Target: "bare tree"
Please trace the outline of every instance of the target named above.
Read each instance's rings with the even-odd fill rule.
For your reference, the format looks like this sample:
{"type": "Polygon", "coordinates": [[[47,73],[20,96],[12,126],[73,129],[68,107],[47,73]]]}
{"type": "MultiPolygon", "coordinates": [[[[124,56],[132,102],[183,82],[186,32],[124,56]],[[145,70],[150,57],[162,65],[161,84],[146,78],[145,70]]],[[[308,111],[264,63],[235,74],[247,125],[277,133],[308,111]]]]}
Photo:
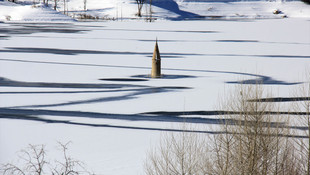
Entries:
{"type": "Polygon", "coordinates": [[[57,8],[57,0],[54,0],[54,10],[58,9],[57,8]]]}
{"type": "Polygon", "coordinates": [[[215,167],[216,174],[250,174],[254,175],[259,174],[285,174],[294,171],[298,171],[294,168],[288,169],[293,163],[291,158],[295,156],[292,151],[293,147],[289,138],[291,131],[287,126],[289,122],[288,117],[275,113],[280,109],[273,103],[267,103],[260,100],[264,97],[270,97],[272,93],[263,91],[262,85],[240,85],[223,107],[225,111],[230,111],[237,112],[237,115],[233,115],[228,112],[227,114],[223,116],[223,130],[226,134],[215,136],[214,143],[215,158],[216,162],[215,167]]]}
{"type": "Polygon", "coordinates": [[[170,174],[181,175],[206,174],[205,169],[203,162],[205,162],[203,155],[207,153],[207,149],[204,137],[200,134],[196,133],[181,132],[179,133],[167,133],[163,135],[160,142],[159,147],[152,150],[148,153],[148,156],[145,162],[145,171],[147,175],[168,175],[170,174]]]}
{"type": "Polygon", "coordinates": [[[21,151],[19,157],[19,158],[24,166],[22,168],[10,163],[3,165],[3,173],[4,175],[8,174],[9,175],[13,174],[20,175],[25,175],[29,173],[36,175],[40,175],[43,174],[45,166],[47,163],[45,159],[46,155],[45,149],[44,145],[28,145],[30,146],[26,149],[21,151]]]}
{"type": "Polygon", "coordinates": [[[83,0],[84,6],[84,11],[87,11],[87,0],[83,0]]]}
{"type": "Polygon", "coordinates": [[[64,10],[63,12],[66,16],[67,14],[68,3],[67,0],[63,0],[63,8],[64,10]]]}
{"type": "Polygon", "coordinates": [[[64,160],[62,161],[56,160],[54,165],[46,160],[46,151],[44,145],[31,145],[26,149],[21,151],[19,157],[21,166],[16,165],[12,163],[8,163],[2,166],[0,170],[4,175],[29,175],[27,174],[36,175],[50,174],[55,175],[70,175],[87,174],[91,174],[84,167],[82,162],[78,160],[73,159],[72,157],[67,154],[68,146],[70,142],[63,144],[59,142],[60,148],[63,155],[64,160]]]}
{"type": "Polygon", "coordinates": [[[138,4],[138,9],[137,16],[142,17],[142,9],[143,5],[145,2],[145,0],[136,0],[137,6],[138,4]]]}
{"type": "MultiPolygon", "coordinates": [[[[299,87],[295,93],[294,91],[294,95],[296,99],[301,99],[300,101],[296,101],[293,103],[294,109],[296,113],[301,113],[303,114],[298,116],[298,120],[295,120],[295,125],[300,127],[307,128],[307,129],[302,132],[297,133],[306,136],[306,138],[297,138],[296,141],[296,150],[298,150],[297,155],[299,162],[301,166],[301,171],[305,174],[310,174],[310,82],[308,82],[299,86],[299,87]]],[[[310,81],[310,75],[306,75],[306,79],[310,81]]]]}
{"type": "Polygon", "coordinates": [[[239,85],[236,89],[221,105],[221,109],[228,112],[222,116],[222,124],[219,128],[223,133],[209,137],[203,134],[185,133],[169,133],[162,138],[158,148],[148,154],[145,169],[148,175],[170,174],[199,175],[201,174],[232,175],[236,174],[245,175],[300,174],[299,168],[291,138],[291,131],[289,127],[289,117],[280,114],[278,106],[271,102],[263,102],[262,97],[271,97],[271,92],[264,91],[261,85],[239,85]]]}
{"type": "Polygon", "coordinates": [[[149,11],[146,12],[149,13],[147,18],[146,19],[147,22],[153,22],[153,20],[152,13],[153,15],[152,6],[152,0],[149,0],[149,11]]]}
{"type": "Polygon", "coordinates": [[[61,151],[63,154],[63,161],[56,161],[57,164],[53,170],[53,174],[58,175],[71,175],[85,173],[89,173],[85,170],[84,166],[82,162],[78,160],[76,160],[67,154],[68,146],[71,142],[69,142],[65,144],[58,142],[60,146],[61,151]]]}

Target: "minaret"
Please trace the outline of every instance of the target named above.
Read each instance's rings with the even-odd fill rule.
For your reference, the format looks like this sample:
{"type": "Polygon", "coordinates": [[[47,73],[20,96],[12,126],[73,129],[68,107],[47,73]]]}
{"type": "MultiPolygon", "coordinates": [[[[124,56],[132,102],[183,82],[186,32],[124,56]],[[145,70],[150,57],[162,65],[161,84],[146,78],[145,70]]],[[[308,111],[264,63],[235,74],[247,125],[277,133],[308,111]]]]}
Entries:
{"type": "Polygon", "coordinates": [[[153,54],[152,61],[152,65],[151,78],[160,78],[161,76],[161,59],[159,50],[157,42],[157,38],[156,41],[156,42],[153,54]]]}

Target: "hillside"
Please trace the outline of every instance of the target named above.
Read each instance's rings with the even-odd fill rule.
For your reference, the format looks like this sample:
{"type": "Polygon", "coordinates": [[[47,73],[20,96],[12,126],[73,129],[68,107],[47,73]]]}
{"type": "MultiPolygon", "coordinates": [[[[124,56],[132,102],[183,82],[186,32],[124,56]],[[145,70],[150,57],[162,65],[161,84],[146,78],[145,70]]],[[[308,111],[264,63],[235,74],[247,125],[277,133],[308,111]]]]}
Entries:
{"type": "MultiPolygon", "coordinates": [[[[218,1],[212,0],[152,0],[152,5],[151,7],[148,0],[142,7],[141,12],[142,18],[148,18],[151,16],[155,19],[182,20],[187,19],[264,19],[290,17],[310,17],[310,6],[303,2],[295,0],[282,2],[283,1],[260,1],[250,0],[246,1],[234,0],[222,0],[218,1]],[[278,10],[279,14],[274,14],[274,10],[278,10]]],[[[85,7],[83,0],[68,0],[65,6],[62,0],[57,3],[57,13],[53,9],[55,5],[53,1],[49,1],[49,5],[47,6],[40,4],[33,5],[33,1],[18,1],[18,4],[5,1],[0,2],[0,21],[73,21],[60,13],[66,12],[70,17],[77,19],[97,19],[104,20],[108,19],[112,20],[125,19],[137,19],[141,18],[137,16],[138,8],[135,0],[107,0],[103,1],[99,0],[88,0],[85,7]]]]}
{"type": "Polygon", "coordinates": [[[0,21],[27,21],[25,22],[40,21],[42,22],[47,21],[57,21],[57,22],[61,21],[65,22],[74,21],[73,19],[56,11],[46,7],[40,4],[38,4],[35,6],[28,4],[30,3],[24,4],[17,4],[5,1],[0,1],[0,21]]]}

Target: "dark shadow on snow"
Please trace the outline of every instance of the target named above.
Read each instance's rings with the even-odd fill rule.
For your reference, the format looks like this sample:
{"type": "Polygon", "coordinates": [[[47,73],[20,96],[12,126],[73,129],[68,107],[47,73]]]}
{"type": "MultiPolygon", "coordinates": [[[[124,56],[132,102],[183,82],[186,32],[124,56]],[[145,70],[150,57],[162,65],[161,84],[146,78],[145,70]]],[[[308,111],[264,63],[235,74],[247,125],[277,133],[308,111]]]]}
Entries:
{"type": "Polygon", "coordinates": [[[251,102],[288,102],[303,101],[310,101],[310,97],[277,97],[275,98],[265,98],[250,100],[247,101],[251,102]]]}
{"type": "Polygon", "coordinates": [[[29,87],[48,88],[83,88],[102,89],[112,89],[116,88],[135,87],[148,87],[146,86],[141,85],[123,84],[94,84],[70,83],[57,83],[37,82],[28,82],[16,81],[0,77],[0,88],[1,86],[10,87],[29,87]]]}
{"type": "MultiPolygon", "coordinates": [[[[47,48],[21,47],[6,47],[6,49],[4,50],[0,50],[0,52],[17,53],[45,53],[49,54],[66,55],[70,55],[89,54],[103,54],[122,55],[151,55],[154,53],[148,52],[137,52],[117,51],[108,51],[88,50],[83,50],[67,49],[47,48]]],[[[188,53],[161,53],[162,56],[187,56],[200,55],[202,54],[188,53]]]]}
{"type": "MultiPolygon", "coordinates": [[[[201,30],[171,30],[155,29],[128,29],[112,28],[104,28],[100,30],[118,31],[124,31],[128,32],[126,31],[143,32],[158,32],[175,33],[195,33],[200,34],[219,33],[218,31],[201,30]]],[[[153,40],[152,40],[153,42],[155,41],[153,40]]],[[[143,41],[142,39],[141,41],[143,41]]],[[[147,39],[146,41],[148,41],[147,39]]],[[[159,41],[161,41],[160,39],[159,41]]]]}
{"type": "Polygon", "coordinates": [[[301,82],[293,82],[293,83],[282,81],[277,80],[270,78],[272,77],[263,76],[258,77],[260,78],[246,80],[236,81],[229,81],[225,83],[232,84],[256,84],[273,85],[295,85],[303,83],[301,82]]]}
{"type": "MultiPolygon", "coordinates": [[[[160,78],[161,79],[176,79],[191,78],[197,78],[197,76],[185,75],[176,75],[162,74],[160,78]]],[[[130,77],[139,78],[151,78],[151,75],[150,74],[147,74],[143,75],[136,75],[130,77]]]]}
{"type": "Polygon", "coordinates": [[[9,37],[10,36],[0,36],[0,40],[7,40],[9,37]]]}
{"type": "Polygon", "coordinates": [[[121,126],[105,124],[100,124],[82,123],[74,122],[67,120],[57,120],[45,119],[38,117],[22,115],[11,115],[3,114],[5,115],[0,114],[0,119],[11,119],[22,120],[35,121],[47,123],[60,124],[67,124],[79,126],[97,127],[104,128],[113,128],[124,129],[139,130],[156,131],[175,132],[187,132],[198,133],[217,134],[222,134],[225,132],[215,131],[209,131],[189,130],[173,129],[163,128],[159,128],[141,127],[125,126],[121,126]]]}
{"type": "MultiPolygon", "coordinates": [[[[6,49],[2,50],[0,50],[0,52],[15,53],[45,53],[49,54],[68,55],[90,54],[102,54],[121,55],[143,55],[150,56],[154,53],[150,52],[138,52],[116,51],[102,51],[94,50],[64,49],[50,48],[20,47],[6,47],[6,49]]],[[[216,56],[237,57],[252,57],[273,58],[287,58],[291,59],[298,58],[306,58],[304,59],[310,58],[310,56],[304,55],[252,55],[230,54],[207,54],[185,53],[161,53],[161,56],[169,58],[169,57],[174,58],[180,56],[216,56]]]]}
{"type": "Polygon", "coordinates": [[[132,93],[116,96],[108,97],[94,98],[96,99],[79,100],[61,103],[51,104],[34,105],[20,106],[15,106],[11,108],[33,108],[52,107],[56,107],[72,105],[86,104],[95,103],[100,103],[116,101],[121,101],[128,100],[136,98],[138,98],[138,96],[150,94],[161,93],[168,92],[185,89],[189,89],[185,87],[152,87],[148,88],[145,88],[130,90],[134,92],[130,92],[132,93]]]}
{"type": "MultiPolygon", "coordinates": [[[[272,77],[256,74],[239,72],[226,71],[214,70],[207,70],[191,69],[171,68],[162,68],[162,70],[176,71],[187,72],[199,72],[212,73],[229,74],[249,76],[257,77],[258,78],[254,79],[239,81],[229,81],[225,83],[234,84],[255,84],[262,83],[260,84],[279,85],[294,85],[303,83],[301,82],[288,82],[276,80],[272,79],[272,77]]],[[[117,68],[134,69],[143,69],[148,70],[152,69],[150,67],[132,66],[109,65],[90,64],[70,63],[57,62],[39,61],[18,60],[16,59],[1,59],[0,57],[0,60],[5,61],[19,62],[30,63],[47,64],[64,65],[68,65],[73,66],[71,65],[79,66],[83,66],[104,67],[117,68]]],[[[136,75],[138,76],[133,76],[133,78],[149,78],[149,75],[136,75]]],[[[195,76],[189,76],[193,78],[195,76]]],[[[1,82],[0,85],[1,87],[1,82]]]]}
{"type": "Polygon", "coordinates": [[[33,27],[28,27],[12,28],[14,27],[6,28],[0,28],[0,34],[15,35],[27,34],[40,33],[78,33],[88,31],[90,30],[81,29],[67,28],[63,27],[47,26],[35,26],[33,27]]]}
{"type": "MultiPolygon", "coordinates": [[[[196,115],[207,116],[226,115],[241,115],[245,114],[252,115],[256,115],[257,113],[253,112],[253,113],[248,112],[244,113],[243,113],[239,111],[226,111],[217,110],[213,111],[164,111],[148,112],[142,113],[140,114],[163,116],[187,116],[196,115]]],[[[295,116],[303,115],[307,115],[307,112],[292,112],[270,111],[266,111],[263,113],[270,115],[297,115],[295,116]]]]}
{"type": "Polygon", "coordinates": [[[124,82],[137,82],[144,81],[148,81],[148,79],[136,78],[102,78],[104,79],[100,79],[98,80],[109,81],[124,82]]]}
{"type": "Polygon", "coordinates": [[[0,114],[3,115],[20,115],[41,116],[39,115],[55,116],[84,118],[103,119],[123,120],[130,121],[138,121],[169,122],[184,123],[188,123],[215,124],[221,124],[223,123],[221,119],[216,119],[196,117],[188,117],[168,116],[160,115],[156,116],[147,114],[123,114],[101,113],[92,112],[70,111],[51,110],[31,109],[22,109],[4,108],[0,108],[0,114]]]}
{"type": "Polygon", "coordinates": [[[251,40],[241,40],[235,39],[237,40],[214,40],[214,42],[232,43],[259,43],[274,44],[286,44],[301,45],[310,45],[310,43],[305,43],[289,42],[273,42],[267,41],[251,40]]]}
{"type": "Polygon", "coordinates": [[[12,91],[0,92],[0,94],[73,94],[90,93],[108,93],[121,92],[125,92],[136,91],[140,89],[114,89],[112,90],[76,90],[72,91],[70,90],[62,91],[12,91]]]}
{"type": "Polygon", "coordinates": [[[180,10],[178,5],[175,1],[171,0],[167,0],[163,1],[153,1],[152,4],[154,6],[156,6],[160,8],[165,9],[171,12],[173,12],[179,15],[179,17],[175,18],[169,18],[172,20],[180,20],[196,18],[200,18],[200,15],[194,13],[181,10],[180,10]]]}
{"type": "MultiPolygon", "coordinates": [[[[221,122],[219,123],[213,123],[216,124],[222,124],[227,123],[225,124],[233,125],[236,123],[240,123],[240,121],[236,120],[233,119],[233,116],[238,115],[261,115],[261,112],[250,112],[230,111],[226,111],[217,110],[213,111],[162,111],[150,112],[140,113],[144,115],[159,116],[173,116],[177,117],[186,116],[219,116],[217,115],[224,116],[229,116],[232,118],[230,119],[217,119],[221,122]]],[[[272,111],[265,111],[264,114],[269,115],[288,115],[297,117],[300,116],[309,115],[309,113],[305,112],[292,112],[272,111]]],[[[263,123],[267,126],[276,127],[288,128],[302,130],[308,130],[308,127],[304,126],[288,126],[283,123],[273,122],[269,123],[265,122],[267,123],[263,123]]],[[[241,121],[241,125],[242,123],[244,121],[241,121]]]]}
{"type": "MultiPolygon", "coordinates": [[[[59,116],[63,117],[82,117],[89,118],[112,119],[120,120],[139,121],[146,121],[169,122],[187,123],[214,124],[233,124],[240,121],[232,119],[213,119],[194,117],[185,117],[187,118],[172,116],[152,116],[137,114],[129,115],[131,114],[118,114],[96,113],[90,112],[68,111],[39,110],[12,109],[6,108],[0,108],[0,118],[7,119],[27,120],[32,121],[36,121],[48,123],[54,123],[67,124],[81,126],[98,127],[113,128],[126,129],[143,130],[162,131],[185,132],[192,132],[214,134],[223,134],[226,132],[216,131],[206,131],[171,129],[156,128],[142,127],[120,126],[103,124],[99,124],[83,123],[73,122],[69,120],[60,120],[48,119],[37,117],[37,115],[59,116]]],[[[281,135],[279,136],[286,137],[307,138],[306,136],[294,135],[281,135]]],[[[282,127],[291,127],[280,124],[282,123],[272,123],[275,127],[279,127],[279,124],[282,127]]],[[[298,127],[292,126],[293,129],[307,130],[307,127],[298,127]]]]}
{"type": "MultiPolygon", "coordinates": [[[[174,40],[162,39],[157,40],[162,43],[165,42],[176,42],[174,43],[182,42],[186,42],[201,43],[212,42],[229,43],[255,43],[272,44],[282,44],[299,45],[310,45],[310,43],[306,43],[288,42],[271,42],[267,41],[251,40],[237,40],[239,39],[231,40],[174,40]]],[[[101,39],[114,40],[132,40],[144,42],[154,42],[154,40],[148,39],[133,39],[115,38],[103,38],[101,39]]],[[[209,33],[215,33],[217,32],[213,32],[209,31],[209,33]]],[[[192,32],[194,32],[193,30],[192,32]]]]}
{"type": "Polygon", "coordinates": [[[241,42],[250,43],[248,42],[252,43],[260,42],[257,40],[214,40],[217,42],[227,42],[240,43],[238,42],[243,43],[241,42]]]}

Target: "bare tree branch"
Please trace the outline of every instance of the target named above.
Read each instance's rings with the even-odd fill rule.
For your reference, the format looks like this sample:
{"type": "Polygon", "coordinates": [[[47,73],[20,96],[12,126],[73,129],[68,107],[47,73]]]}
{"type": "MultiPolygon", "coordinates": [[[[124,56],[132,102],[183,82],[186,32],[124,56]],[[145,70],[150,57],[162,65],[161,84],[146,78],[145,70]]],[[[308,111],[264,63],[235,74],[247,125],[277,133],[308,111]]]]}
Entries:
{"type": "Polygon", "coordinates": [[[67,150],[68,152],[68,146],[71,142],[65,144],[58,142],[60,146],[61,154],[62,152],[64,161],[55,160],[56,164],[57,165],[53,165],[46,161],[46,153],[44,145],[32,145],[30,144],[28,148],[21,150],[18,157],[20,161],[21,166],[18,166],[12,163],[8,163],[1,166],[1,172],[5,175],[41,175],[45,174],[60,175],[70,175],[89,174],[93,173],[88,172],[81,161],[73,159],[72,157],[68,155],[67,150]]]}

